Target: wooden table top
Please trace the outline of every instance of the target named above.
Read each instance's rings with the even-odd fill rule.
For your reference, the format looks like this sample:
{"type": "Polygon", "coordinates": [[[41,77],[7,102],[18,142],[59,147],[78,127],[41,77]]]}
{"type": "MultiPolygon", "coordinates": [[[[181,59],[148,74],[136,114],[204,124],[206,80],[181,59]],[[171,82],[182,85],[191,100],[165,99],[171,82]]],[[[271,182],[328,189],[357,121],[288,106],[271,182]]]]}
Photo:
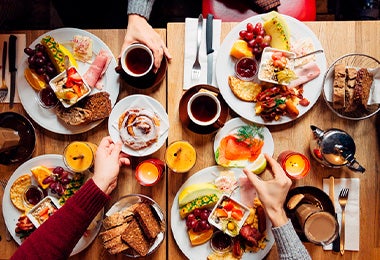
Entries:
{"type": "MultiPolygon", "coordinates": [[[[376,174],[379,167],[375,158],[379,158],[379,152],[375,125],[376,117],[356,122],[338,118],[327,108],[321,96],[312,109],[301,118],[284,125],[268,127],[272,134],[275,146],[274,158],[283,150],[292,149],[308,154],[309,142],[311,136],[310,125],[314,124],[324,130],[333,127],[343,129],[354,137],[357,148],[355,156],[360,163],[365,166],[366,171],[363,175],[351,172],[345,168],[335,169],[325,169],[311,159],[312,167],[308,176],[301,180],[294,182],[294,186],[310,185],[322,188],[322,179],[331,175],[337,178],[342,177],[355,177],[360,178],[360,251],[356,252],[346,251],[343,259],[372,259],[380,254],[380,234],[378,229],[373,227],[379,226],[380,205],[378,188],[380,181],[376,174]]],[[[131,94],[139,93],[149,95],[157,99],[167,110],[170,122],[169,136],[166,144],[158,151],[149,157],[164,159],[165,146],[172,141],[181,139],[186,140],[193,144],[197,152],[197,161],[195,167],[186,174],[175,174],[167,170],[165,177],[155,186],[151,188],[140,186],[133,177],[135,166],[144,158],[132,158],[132,167],[126,167],[121,170],[117,189],[112,193],[110,203],[105,207],[106,211],[119,197],[131,193],[140,193],[152,197],[166,213],[167,223],[167,231],[166,238],[162,246],[149,259],[186,259],[174,239],[170,226],[171,217],[170,212],[174,197],[184,181],[199,170],[209,166],[215,165],[212,143],[215,134],[203,135],[196,134],[182,127],[178,113],[179,101],[182,95],[184,46],[184,40],[185,28],[184,23],[168,23],[167,30],[161,29],[156,29],[166,41],[173,58],[168,68],[167,77],[156,90],[138,91],[122,84],[120,88],[119,100],[131,94]]],[[[309,22],[305,23],[317,36],[321,42],[329,65],[337,58],[347,53],[365,53],[375,57],[380,57],[380,48],[377,43],[380,36],[380,21],[358,21],[356,22],[309,22]]],[[[33,122],[36,132],[37,142],[33,157],[45,154],[62,153],[63,149],[70,141],[79,140],[86,140],[96,143],[100,141],[102,137],[108,135],[107,120],[103,121],[100,125],[83,134],[64,136],[47,131],[33,122]]],[[[116,58],[125,34],[125,30],[88,30],[105,42],[109,46],[116,58]]],[[[111,256],[103,249],[100,239],[96,238],[85,250],[69,259],[120,259],[124,256],[111,256]]],[[[5,237],[5,226],[3,218],[0,218],[0,233],[2,237],[0,244],[0,259],[8,259],[18,247],[16,241],[6,242],[5,237]]],[[[337,258],[341,256],[309,243],[304,243],[314,259],[337,258]]],[[[17,104],[11,110],[7,104],[0,104],[0,112],[11,111],[19,113],[28,117],[21,104],[17,104]]],[[[18,164],[9,166],[0,165],[1,177],[10,177],[20,164],[18,164]]],[[[45,31],[25,31],[28,45],[45,31]]],[[[222,23],[221,42],[228,33],[237,23],[222,23]]],[[[278,259],[275,244],[268,254],[267,259],[278,259]]],[[[268,177],[265,172],[263,178],[268,177]]],[[[231,113],[231,117],[237,116],[231,113]]]]}

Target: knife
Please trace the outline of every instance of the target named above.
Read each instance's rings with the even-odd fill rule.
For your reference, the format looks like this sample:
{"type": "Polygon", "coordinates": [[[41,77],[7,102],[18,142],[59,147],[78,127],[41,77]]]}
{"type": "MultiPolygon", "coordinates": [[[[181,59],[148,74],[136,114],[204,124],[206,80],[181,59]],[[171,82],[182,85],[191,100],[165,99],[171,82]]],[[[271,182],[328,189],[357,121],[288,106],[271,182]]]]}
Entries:
{"type": "Polygon", "coordinates": [[[212,47],[213,39],[213,16],[212,14],[208,14],[207,16],[206,27],[206,43],[207,63],[207,84],[211,85],[212,84],[213,72],[213,53],[214,51],[212,47]]]}
{"type": "Polygon", "coordinates": [[[5,72],[6,68],[7,56],[7,41],[4,41],[3,45],[2,62],[2,80],[5,80],[5,72]]]}
{"type": "Polygon", "coordinates": [[[13,108],[15,92],[15,88],[16,72],[17,71],[16,66],[16,43],[17,37],[14,35],[10,35],[9,38],[9,71],[11,74],[10,93],[10,108],[13,108]]]}
{"type": "MultiPolygon", "coordinates": [[[[332,176],[330,176],[329,189],[329,196],[332,202],[334,207],[334,212],[335,210],[335,206],[334,193],[334,177],[332,176]]],[[[338,235],[335,239],[332,244],[332,250],[335,252],[340,252],[340,236],[338,231],[338,235]]],[[[337,220],[337,215],[335,212],[335,217],[337,220]]]]}

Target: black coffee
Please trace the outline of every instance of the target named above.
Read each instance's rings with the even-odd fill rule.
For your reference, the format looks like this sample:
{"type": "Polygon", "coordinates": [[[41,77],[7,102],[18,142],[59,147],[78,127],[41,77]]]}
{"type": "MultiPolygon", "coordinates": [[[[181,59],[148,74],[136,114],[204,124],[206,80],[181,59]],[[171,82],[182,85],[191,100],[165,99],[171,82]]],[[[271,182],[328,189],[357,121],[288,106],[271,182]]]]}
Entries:
{"type": "Polygon", "coordinates": [[[128,69],[132,72],[136,74],[142,74],[146,72],[149,68],[151,64],[152,60],[150,55],[146,50],[138,48],[134,48],[127,53],[126,58],[126,62],[128,69]]]}
{"type": "Polygon", "coordinates": [[[216,103],[211,97],[207,96],[198,96],[198,97],[194,99],[192,103],[190,108],[194,118],[200,121],[205,122],[212,120],[215,116],[217,112],[217,105],[216,103]]]}

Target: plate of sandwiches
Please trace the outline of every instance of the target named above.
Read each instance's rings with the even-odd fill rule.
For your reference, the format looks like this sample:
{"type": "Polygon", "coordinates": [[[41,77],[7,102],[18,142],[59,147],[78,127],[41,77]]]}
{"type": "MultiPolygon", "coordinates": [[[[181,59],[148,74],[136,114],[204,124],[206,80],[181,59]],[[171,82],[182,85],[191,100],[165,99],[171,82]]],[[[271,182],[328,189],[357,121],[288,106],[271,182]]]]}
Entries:
{"type": "MultiPolygon", "coordinates": [[[[70,64],[77,67],[77,71],[84,77],[91,88],[91,93],[80,102],[69,108],[65,108],[60,104],[52,109],[46,109],[39,104],[38,95],[38,90],[32,87],[29,60],[32,57],[25,53],[23,54],[22,61],[18,66],[17,80],[18,84],[17,90],[22,104],[29,116],[38,124],[42,127],[52,132],[60,134],[77,134],[85,132],[99,125],[103,120],[109,116],[112,108],[115,104],[119,93],[119,77],[114,68],[118,65],[112,52],[106,44],[99,38],[93,34],[84,30],[73,28],[61,28],[55,30],[49,31],[43,34],[33,41],[28,47],[32,53],[36,50],[36,45],[40,44],[48,46],[59,46],[52,51],[48,52],[50,60],[54,65],[63,63],[63,58],[59,60],[59,57],[65,56],[68,52],[70,56],[70,64]],[[50,53],[55,53],[57,50],[58,55],[53,58],[50,57],[50,53]],[[81,46],[85,46],[85,53],[80,53],[81,46]],[[29,77],[27,78],[27,71],[29,71],[29,77]]],[[[41,76],[33,73],[34,80],[38,81],[37,76],[41,76]]],[[[47,80],[38,79],[41,84],[47,80]]],[[[47,88],[49,84],[45,82],[47,88]]],[[[61,68],[58,72],[65,69],[61,68]]],[[[49,49],[54,47],[45,47],[49,49]]]]}
{"type": "Polygon", "coordinates": [[[378,112],[380,108],[380,61],[366,54],[346,54],[333,62],[325,74],[323,84],[323,96],[329,108],[339,117],[354,120],[360,120],[368,118],[372,116],[378,112]]]}
{"type": "Polygon", "coordinates": [[[123,197],[111,207],[105,215],[107,216],[103,219],[103,230],[98,234],[105,248],[111,255],[123,254],[126,256],[134,258],[143,257],[150,255],[156,251],[162,243],[165,237],[166,223],[164,213],[156,202],[147,196],[139,194],[131,194],[123,197]]]}

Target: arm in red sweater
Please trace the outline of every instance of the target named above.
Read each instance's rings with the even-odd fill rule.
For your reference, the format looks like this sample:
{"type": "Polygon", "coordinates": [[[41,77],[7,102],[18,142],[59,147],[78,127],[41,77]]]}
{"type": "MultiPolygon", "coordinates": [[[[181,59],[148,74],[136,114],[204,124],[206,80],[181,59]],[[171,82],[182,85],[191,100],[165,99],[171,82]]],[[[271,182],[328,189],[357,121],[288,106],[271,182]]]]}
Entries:
{"type": "Polygon", "coordinates": [[[110,198],[90,179],[55,213],[26,239],[14,254],[11,259],[62,259],[68,259],[73,249],[84,233],[89,225],[97,214],[104,206],[110,198]]]}

